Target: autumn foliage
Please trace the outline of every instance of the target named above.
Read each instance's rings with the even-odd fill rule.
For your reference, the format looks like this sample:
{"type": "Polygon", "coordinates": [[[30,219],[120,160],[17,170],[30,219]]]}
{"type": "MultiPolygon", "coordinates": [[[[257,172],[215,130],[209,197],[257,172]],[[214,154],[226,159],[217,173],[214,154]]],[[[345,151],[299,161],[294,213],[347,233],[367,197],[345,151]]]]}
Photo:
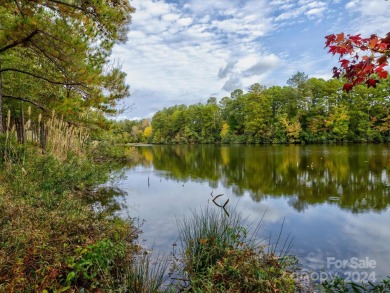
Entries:
{"type": "Polygon", "coordinates": [[[325,47],[329,47],[329,52],[335,55],[339,55],[339,62],[342,65],[333,68],[333,77],[339,78],[341,76],[345,77],[348,81],[344,84],[343,89],[348,92],[356,85],[364,83],[369,87],[375,87],[379,80],[387,78],[388,74],[386,67],[388,64],[388,60],[390,53],[390,31],[385,37],[381,38],[374,34],[367,38],[362,38],[360,34],[356,35],[345,34],[343,33],[330,35],[326,36],[326,42],[325,47]]]}

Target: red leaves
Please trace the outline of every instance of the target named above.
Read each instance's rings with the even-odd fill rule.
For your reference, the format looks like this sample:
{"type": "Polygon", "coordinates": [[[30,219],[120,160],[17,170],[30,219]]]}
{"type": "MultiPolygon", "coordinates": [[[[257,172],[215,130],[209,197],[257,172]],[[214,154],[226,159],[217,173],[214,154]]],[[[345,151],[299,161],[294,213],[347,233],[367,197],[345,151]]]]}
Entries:
{"type": "Polygon", "coordinates": [[[334,67],[333,70],[333,77],[335,78],[339,78],[340,76],[340,72],[338,68],[336,67],[334,67]]]}
{"type": "Polygon", "coordinates": [[[341,67],[345,69],[347,69],[350,62],[349,60],[343,59],[338,61],[341,63],[341,67]]]}
{"type": "Polygon", "coordinates": [[[344,37],[344,33],[339,33],[341,34],[337,34],[336,42],[341,43],[339,42],[343,42],[345,38],[344,37]]]}
{"type": "Polygon", "coordinates": [[[362,42],[362,38],[360,37],[361,35],[359,34],[354,36],[349,36],[349,39],[358,46],[360,46],[362,42]]]}
{"type": "Polygon", "coordinates": [[[326,38],[326,42],[325,47],[329,47],[330,44],[335,42],[336,38],[337,37],[333,34],[331,35],[329,35],[324,38],[326,38]]]}
{"type": "Polygon", "coordinates": [[[343,90],[346,90],[344,91],[349,92],[351,89],[352,91],[352,89],[354,85],[350,83],[347,83],[343,85],[343,90]]]}
{"type": "Polygon", "coordinates": [[[330,53],[339,55],[339,61],[341,64],[339,68],[333,68],[333,77],[338,78],[342,76],[346,77],[348,82],[344,85],[343,89],[348,92],[355,86],[364,82],[369,87],[375,87],[379,80],[388,77],[388,72],[383,68],[389,64],[387,62],[390,55],[390,31],[383,39],[374,34],[367,38],[362,38],[360,34],[356,35],[351,35],[342,33],[335,35],[334,34],[324,37],[326,38],[325,47],[328,47],[330,53]],[[369,55],[359,56],[361,51],[369,51],[369,55]]]}
{"type": "Polygon", "coordinates": [[[376,84],[380,81],[379,80],[375,80],[371,78],[367,80],[366,83],[368,87],[372,87],[376,88],[376,84]]]}

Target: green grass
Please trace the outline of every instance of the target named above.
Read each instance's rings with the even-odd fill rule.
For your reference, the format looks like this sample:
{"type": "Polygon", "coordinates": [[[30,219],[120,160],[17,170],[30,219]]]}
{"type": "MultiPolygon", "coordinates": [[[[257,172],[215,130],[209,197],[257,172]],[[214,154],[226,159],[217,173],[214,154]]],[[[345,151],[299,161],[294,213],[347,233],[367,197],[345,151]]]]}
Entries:
{"type": "Polygon", "coordinates": [[[133,260],[132,266],[128,268],[126,272],[125,277],[123,281],[123,288],[126,292],[139,293],[144,293],[163,292],[163,288],[168,280],[168,271],[170,264],[170,258],[167,256],[153,256],[153,254],[146,251],[141,251],[136,254],[133,260]]]}
{"type": "Polygon", "coordinates": [[[297,289],[298,285],[289,271],[296,263],[296,258],[287,256],[283,251],[282,256],[275,253],[275,248],[267,249],[268,245],[262,245],[255,240],[260,225],[252,225],[242,218],[241,214],[230,208],[228,216],[224,211],[207,208],[197,213],[195,211],[192,216],[179,221],[179,227],[182,250],[182,275],[186,277],[189,284],[188,290],[194,292],[293,292],[297,289]]]}
{"type": "Polygon", "coordinates": [[[0,183],[0,292],[31,292],[71,290],[102,288],[113,288],[117,287],[116,280],[131,263],[134,247],[133,239],[137,234],[131,222],[113,216],[111,212],[104,209],[97,211],[91,208],[91,199],[95,185],[107,181],[109,167],[93,163],[89,158],[69,155],[67,159],[61,161],[49,154],[43,155],[34,147],[25,146],[13,154],[13,160],[1,164],[0,183]]]}

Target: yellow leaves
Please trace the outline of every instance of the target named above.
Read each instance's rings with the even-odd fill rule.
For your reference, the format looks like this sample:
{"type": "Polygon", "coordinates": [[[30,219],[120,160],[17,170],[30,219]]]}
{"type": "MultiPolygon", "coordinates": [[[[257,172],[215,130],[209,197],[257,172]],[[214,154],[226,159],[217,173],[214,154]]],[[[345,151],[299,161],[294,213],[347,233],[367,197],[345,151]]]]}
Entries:
{"type": "Polygon", "coordinates": [[[302,130],[301,124],[298,119],[288,120],[286,115],[284,115],[279,117],[279,120],[286,130],[287,136],[289,138],[289,142],[295,142],[299,141],[299,137],[300,133],[302,130]]]}
{"type": "Polygon", "coordinates": [[[222,127],[220,134],[221,138],[227,137],[226,136],[230,131],[230,126],[225,122],[222,127]]]}
{"type": "Polygon", "coordinates": [[[143,132],[143,136],[146,138],[150,138],[152,134],[153,131],[152,126],[149,126],[145,128],[143,132]]]}

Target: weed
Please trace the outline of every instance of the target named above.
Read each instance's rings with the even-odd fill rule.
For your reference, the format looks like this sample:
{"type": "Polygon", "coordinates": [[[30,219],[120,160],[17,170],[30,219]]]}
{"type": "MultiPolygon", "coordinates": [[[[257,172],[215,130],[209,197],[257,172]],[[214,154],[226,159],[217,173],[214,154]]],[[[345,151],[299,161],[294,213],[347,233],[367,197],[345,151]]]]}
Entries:
{"type": "Polygon", "coordinates": [[[134,255],[132,266],[128,268],[125,275],[123,287],[126,289],[126,292],[141,293],[148,293],[163,292],[163,288],[165,284],[168,279],[168,269],[170,262],[169,257],[159,255],[155,256],[151,253],[144,250],[140,250],[137,254],[134,255]]]}
{"type": "Polygon", "coordinates": [[[267,252],[264,245],[260,245],[255,240],[259,225],[250,231],[252,226],[248,224],[246,219],[242,218],[241,214],[230,208],[228,214],[222,210],[216,210],[207,208],[198,213],[194,212],[191,218],[186,218],[179,222],[180,239],[182,246],[182,258],[183,264],[182,275],[187,277],[192,292],[294,292],[298,285],[296,283],[288,269],[296,264],[296,259],[285,255],[282,259],[276,256],[273,249],[267,252]]]}

